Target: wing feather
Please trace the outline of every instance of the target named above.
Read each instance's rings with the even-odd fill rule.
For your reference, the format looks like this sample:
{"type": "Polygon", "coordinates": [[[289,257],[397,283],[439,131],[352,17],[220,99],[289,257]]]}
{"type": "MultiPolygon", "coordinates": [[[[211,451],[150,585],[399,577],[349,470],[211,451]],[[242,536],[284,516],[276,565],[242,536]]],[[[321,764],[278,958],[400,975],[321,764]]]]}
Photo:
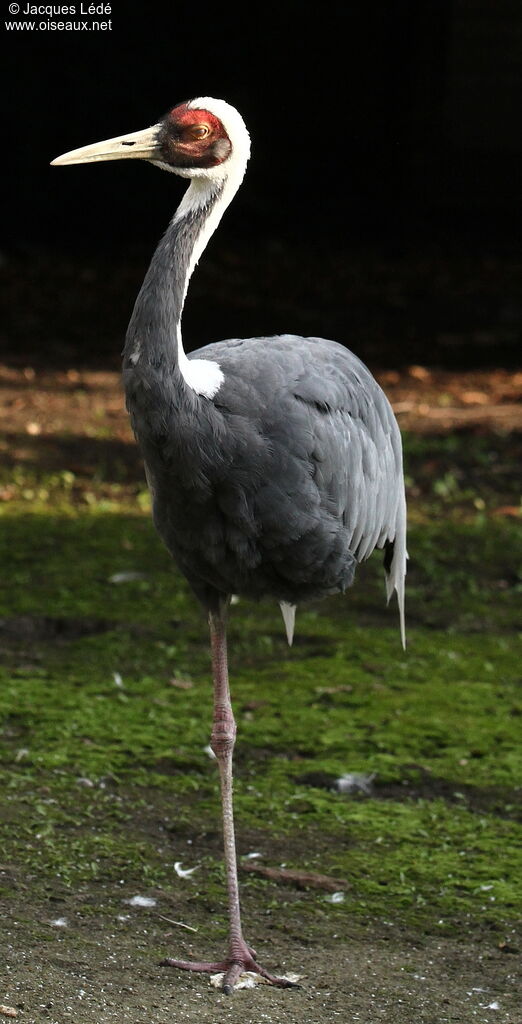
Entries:
{"type": "MultiPolygon", "coordinates": [[[[406,512],[400,431],[387,398],[365,365],[353,353],[337,343],[318,338],[287,336],[229,341],[212,345],[203,350],[206,358],[214,359],[224,372],[224,382],[213,401],[232,415],[258,417],[259,432],[289,457],[281,459],[281,478],[270,481],[264,515],[266,533],[278,538],[278,524],[285,516],[290,530],[298,501],[301,513],[295,520],[296,534],[312,521],[320,505],[325,517],[344,529],[349,553],[361,562],[376,548],[394,548],[390,559],[386,559],[386,585],[388,600],[395,589],[399,605],[401,636],[404,645],[404,580],[406,569],[406,512]],[[299,492],[292,489],[292,466],[305,467],[310,486],[299,492]]],[[[306,561],[306,547],[301,554],[306,561]]]]}
{"type": "Polygon", "coordinates": [[[366,559],[376,547],[382,548],[387,543],[393,543],[393,554],[386,578],[386,588],[388,601],[395,589],[398,599],[402,642],[405,646],[404,582],[406,571],[406,508],[403,473],[401,436],[393,411],[383,391],[363,363],[348,350],[318,339],[317,343],[323,347],[324,362],[320,376],[307,374],[305,387],[299,384],[298,397],[314,406],[316,419],[325,415],[320,409],[327,409],[331,422],[331,458],[341,482],[338,489],[344,500],[343,516],[350,539],[348,546],[359,562],[366,559]]]}

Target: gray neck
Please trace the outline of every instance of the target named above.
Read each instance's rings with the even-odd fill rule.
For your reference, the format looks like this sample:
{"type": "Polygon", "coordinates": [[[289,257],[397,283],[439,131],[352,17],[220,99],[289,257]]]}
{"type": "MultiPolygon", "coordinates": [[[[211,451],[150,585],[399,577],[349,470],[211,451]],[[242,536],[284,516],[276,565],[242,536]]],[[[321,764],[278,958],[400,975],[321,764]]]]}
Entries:
{"type": "Polygon", "coordinates": [[[194,266],[223,212],[220,208],[224,189],[223,182],[208,184],[204,191],[192,195],[193,185],[189,189],[156,249],[137,298],[127,332],[124,350],[123,368],[132,368],[143,361],[158,366],[167,363],[171,371],[179,366],[180,359],[184,358],[180,332],[181,317],[189,280],[194,266]]]}

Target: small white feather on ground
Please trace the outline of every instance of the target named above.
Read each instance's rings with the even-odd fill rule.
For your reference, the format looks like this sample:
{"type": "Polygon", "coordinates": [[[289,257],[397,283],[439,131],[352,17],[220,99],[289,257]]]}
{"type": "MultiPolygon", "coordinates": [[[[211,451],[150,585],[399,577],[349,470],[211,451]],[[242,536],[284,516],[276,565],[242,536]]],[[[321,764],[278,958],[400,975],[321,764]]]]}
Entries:
{"type": "Polygon", "coordinates": [[[194,871],[197,870],[197,866],[187,869],[182,869],[182,862],[177,861],[174,865],[174,869],[178,877],[185,879],[190,878],[194,871]]]}
{"type": "Polygon", "coordinates": [[[136,895],[129,899],[124,901],[129,905],[134,907],[138,907],[149,908],[155,906],[157,902],[155,898],[136,895]]]}
{"type": "MultiPolygon", "coordinates": [[[[269,980],[254,972],[246,971],[241,974],[234,986],[234,990],[243,989],[249,989],[261,984],[270,984],[269,980]]],[[[218,973],[210,976],[210,984],[219,990],[222,986],[224,977],[224,973],[218,973]]],[[[281,977],[293,984],[297,984],[304,976],[293,973],[289,973],[281,977]]]]}

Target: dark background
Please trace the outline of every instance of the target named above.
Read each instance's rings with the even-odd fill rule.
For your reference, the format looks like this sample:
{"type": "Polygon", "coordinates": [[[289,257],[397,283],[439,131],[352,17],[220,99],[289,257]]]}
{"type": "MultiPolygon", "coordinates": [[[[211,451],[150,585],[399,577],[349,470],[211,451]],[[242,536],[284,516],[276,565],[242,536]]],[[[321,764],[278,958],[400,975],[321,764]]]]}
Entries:
{"type": "Polygon", "coordinates": [[[49,159],[71,148],[153,124],[174,103],[198,95],[219,95],[240,108],[252,135],[252,157],[245,181],[193,279],[184,327],[187,349],[224,336],[289,331],[335,336],[375,364],[396,365],[412,362],[464,365],[512,365],[518,358],[522,325],[520,188],[522,164],[522,6],[518,0],[436,0],[317,5],[307,13],[303,5],[270,3],[237,10],[229,5],[176,3],[168,15],[151,5],[112,4],[110,33],[3,32],[3,293],[8,306],[1,338],[10,359],[23,362],[115,364],[132,303],[153,247],[180,198],[185,183],[137,162],[50,169],[49,159]]]}

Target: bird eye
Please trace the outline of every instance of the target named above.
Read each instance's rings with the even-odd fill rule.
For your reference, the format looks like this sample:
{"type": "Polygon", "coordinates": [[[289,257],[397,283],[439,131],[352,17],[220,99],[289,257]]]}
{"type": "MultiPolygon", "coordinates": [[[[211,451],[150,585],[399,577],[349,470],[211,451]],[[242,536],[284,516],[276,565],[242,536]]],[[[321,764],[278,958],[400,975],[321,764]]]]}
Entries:
{"type": "Polygon", "coordinates": [[[197,125],[191,126],[189,130],[190,134],[193,139],[203,139],[207,137],[210,133],[210,127],[205,124],[201,124],[197,125]]]}

